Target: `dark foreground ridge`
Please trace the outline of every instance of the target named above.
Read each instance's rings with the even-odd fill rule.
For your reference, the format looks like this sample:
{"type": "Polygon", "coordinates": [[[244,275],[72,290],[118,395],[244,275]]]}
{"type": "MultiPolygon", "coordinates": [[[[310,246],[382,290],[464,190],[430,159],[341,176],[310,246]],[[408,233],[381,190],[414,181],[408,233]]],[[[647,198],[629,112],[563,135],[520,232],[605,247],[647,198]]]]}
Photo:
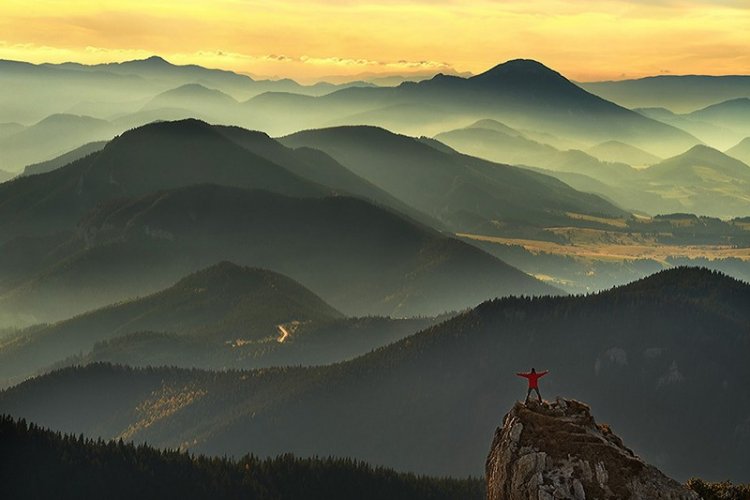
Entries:
{"type": "Polygon", "coordinates": [[[262,459],[248,455],[237,461],[226,459],[192,455],[174,450],[160,450],[144,445],[135,446],[118,441],[96,441],[53,432],[0,414],[0,499],[56,498],[161,499],[169,498],[281,500],[346,500],[355,498],[366,500],[480,500],[485,493],[480,479],[441,479],[394,472],[390,469],[373,467],[363,462],[349,459],[301,459],[289,454],[269,459],[262,459]]]}
{"type": "Polygon", "coordinates": [[[504,418],[503,427],[497,429],[486,464],[487,500],[626,499],[638,500],[642,499],[697,500],[700,496],[643,461],[624,445],[608,426],[596,423],[588,406],[577,401],[558,398],[555,402],[529,402],[527,406],[518,401],[504,418]]]}

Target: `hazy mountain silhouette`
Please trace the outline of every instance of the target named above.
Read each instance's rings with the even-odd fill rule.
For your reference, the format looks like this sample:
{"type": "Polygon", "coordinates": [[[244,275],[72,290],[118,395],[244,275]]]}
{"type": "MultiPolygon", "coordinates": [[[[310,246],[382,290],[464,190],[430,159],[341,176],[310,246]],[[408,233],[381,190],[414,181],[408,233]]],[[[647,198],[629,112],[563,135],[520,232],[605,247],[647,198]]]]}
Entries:
{"type": "Polygon", "coordinates": [[[345,88],[353,85],[358,86],[369,86],[366,82],[356,81],[343,83],[338,85],[322,82],[311,85],[302,85],[289,78],[270,80],[254,79],[244,74],[240,74],[226,70],[207,68],[197,65],[176,65],[159,56],[152,56],[146,59],[87,66],[78,65],[76,69],[83,69],[89,71],[98,71],[102,70],[113,73],[131,75],[136,75],[143,78],[172,83],[184,82],[200,84],[247,97],[270,91],[293,92],[308,95],[322,95],[340,88],[345,88]]]}
{"type": "Polygon", "coordinates": [[[718,217],[730,218],[747,216],[749,210],[747,202],[750,191],[750,166],[710,147],[699,145],[682,154],[665,160],[643,171],[642,187],[645,191],[659,194],[665,198],[679,202],[684,211],[718,217]]]}
{"type": "Polygon", "coordinates": [[[203,117],[210,117],[212,121],[221,121],[233,115],[238,104],[234,98],[216,89],[211,89],[197,83],[190,83],[164,92],[156,96],[143,106],[142,110],[152,110],[176,108],[188,110],[203,117]]]}
{"type": "Polygon", "coordinates": [[[627,175],[610,174],[608,170],[598,172],[594,169],[587,171],[580,168],[560,166],[556,170],[537,168],[532,169],[557,178],[576,189],[597,194],[626,209],[645,212],[654,215],[678,212],[730,219],[738,217],[745,217],[748,212],[747,200],[749,191],[750,167],[738,160],[707,146],[697,145],[682,154],[663,160],[645,169],[618,171],[627,175]]]}
{"type": "MultiPolygon", "coordinates": [[[[147,59],[94,65],[86,65],[75,63],[51,64],[32,64],[21,62],[0,60],[0,81],[7,92],[0,98],[5,120],[26,124],[38,121],[51,114],[69,112],[86,114],[85,110],[94,111],[99,117],[108,119],[138,111],[144,103],[161,93],[186,84],[196,84],[219,90],[241,100],[269,91],[283,91],[314,95],[321,95],[354,85],[371,85],[363,82],[352,82],[336,85],[322,83],[308,86],[299,84],[290,79],[274,80],[254,80],[248,76],[224,70],[210,69],[195,65],[174,65],[156,55],[147,59]]],[[[78,145],[95,139],[89,138],[78,145]]]]}
{"type": "Polygon", "coordinates": [[[112,138],[116,132],[109,122],[88,117],[62,114],[57,114],[50,116],[39,122],[16,133],[0,139],[0,167],[10,171],[21,171],[26,165],[48,160],[89,142],[112,138]]]}
{"type": "Polygon", "coordinates": [[[78,353],[90,351],[94,343],[135,332],[148,331],[170,332],[184,335],[197,333],[209,337],[216,343],[238,339],[256,341],[278,336],[277,325],[297,321],[330,321],[343,316],[299,284],[281,275],[264,270],[241,267],[225,262],[216,265],[186,277],[168,289],[146,297],[108,307],[47,327],[35,327],[3,342],[0,352],[3,361],[0,377],[7,379],[32,374],[37,370],[78,353]]]}
{"type": "Polygon", "coordinates": [[[618,141],[607,141],[588,149],[587,152],[593,156],[607,162],[620,162],[634,166],[645,166],[654,164],[659,162],[662,159],[654,155],[634,146],[618,141]]]}
{"type": "MultiPolygon", "coordinates": [[[[0,310],[6,314],[29,315],[38,321],[57,320],[120,300],[160,290],[188,273],[222,260],[274,270],[283,273],[312,289],[339,310],[352,315],[372,314],[395,315],[436,314],[473,305],[489,297],[511,294],[554,294],[555,290],[471,246],[404,219],[400,215],[353,198],[291,198],[272,193],[209,185],[200,185],[109,202],[86,216],[78,225],[76,233],[59,246],[54,260],[42,254],[44,266],[29,266],[30,273],[15,280],[16,285],[0,298],[0,310]]],[[[15,273],[15,265],[8,271],[0,267],[0,274],[15,273]]],[[[25,244],[34,247],[36,239],[25,244]]]]}
{"type": "Polygon", "coordinates": [[[434,228],[440,228],[441,224],[437,220],[426,215],[351,171],[320,150],[304,147],[293,149],[286,147],[263,132],[250,131],[239,127],[214,127],[222,134],[237,144],[253,153],[282,165],[288,170],[303,178],[327,187],[340,194],[350,194],[394,209],[434,228]]]}
{"type": "MultiPolygon", "coordinates": [[[[39,121],[52,114],[62,113],[83,101],[106,102],[118,102],[129,101],[152,96],[165,89],[136,76],[115,74],[107,71],[88,72],[47,64],[33,64],[15,61],[0,60],[0,81],[5,91],[0,99],[3,109],[4,120],[28,124],[39,121]]],[[[89,139],[76,145],[93,140],[89,139]]]]}
{"type": "Polygon", "coordinates": [[[750,134],[750,97],[744,97],[730,100],[706,107],[688,114],[689,118],[713,124],[722,127],[726,127],[745,135],[750,134]]]}
{"type": "Polygon", "coordinates": [[[703,121],[692,118],[688,115],[676,114],[664,108],[638,108],[634,110],[643,115],[684,130],[692,134],[697,138],[706,143],[718,148],[725,148],[737,142],[741,137],[740,133],[732,130],[726,127],[703,121]]]}
{"type": "MultiPolygon", "coordinates": [[[[458,109],[446,109],[445,106],[427,103],[410,103],[390,104],[386,106],[364,111],[359,111],[330,120],[325,114],[319,118],[325,127],[357,125],[364,125],[381,127],[391,131],[415,136],[432,135],[448,129],[465,125],[466,121],[466,113],[458,109]]],[[[288,123],[280,122],[279,125],[288,127],[288,123]]],[[[328,112],[324,108],[323,113],[328,112]]]]}
{"type": "Polygon", "coordinates": [[[184,278],[169,288],[145,297],[99,309],[49,326],[34,326],[2,341],[0,348],[0,380],[18,381],[56,363],[107,360],[136,366],[157,365],[214,368],[307,364],[341,361],[399,339],[429,324],[429,320],[392,320],[384,318],[347,319],[309,290],[285,276],[261,269],[240,267],[226,261],[184,278]],[[83,358],[66,359],[84,352],[83,358]]]}
{"type": "MultiPolygon", "coordinates": [[[[196,110],[187,108],[169,107],[153,108],[139,107],[138,111],[120,115],[112,120],[113,126],[123,131],[148,125],[155,122],[166,121],[181,121],[193,119],[211,123],[217,121],[216,116],[209,116],[196,110]]],[[[223,121],[219,119],[219,124],[223,121]]]]}
{"type": "Polygon", "coordinates": [[[728,155],[745,163],[746,164],[750,165],[750,137],[746,137],[736,145],[724,152],[728,155]]]}
{"type": "Polygon", "coordinates": [[[636,172],[621,159],[614,163],[604,162],[580,150],[572,150],[562,151],[550,145],[541,143],[528,138],[519,131],[501,131],[502,127],[494,126],[486,119],[465,128],[444,132],[434,138],[464,153],[506,164],[534,166],[551,170],[582,174],[604,182],[612,183],[622,179],[632,177],[636,172]]]}
{"type": "MultiPolygon", "coordinates": [[[[534,61],[515,60],[497,66],[482,74],[469,78],[441,75],[418,83],[408,82],[393,88],[351,88],[338,91],[322,97],[302,99],[288,94],[266,94],[250,100],[246,105],[248,115],[252,113],[256,120],[270,119],[294,108],[296,119],[294,128],[318,127],[337,119],[375,109],[399,105],[436,107],[446,113],[462,113],[468,117],[497,119],[515,128],[528,128],[594,143],[612,139],[622,140],[658,153],[672,153],[699,142],[685,132],[652,120],[588,93],[559,74],[534,61]]],[[[283,123],[276,121],[269,129],[274,130],[283,123]]]]}
{"type": "Polygon", "coordinates": [[[654,107],[665,107],[677,113],[684,113],[719,102],[740,97],[750,97],[750,76],[661,75],[631,80],[588,82],[577,84],[588,91],[629,108],[654,107]]]}
{"type": "MultiPolygon", "coordinates": [[[[524,166],[530,170],[554,177],[580,191],[595,194],[627,211],[649,214],[658,214],[684,211],[684,207],[678,201],[665,198],[662,193],[645,191],[641,183],[646,177],[642,174],[635,172],[628,176],[616,175],[606,175],[606,170],[600,173],[592,172],[591,175],[561,170],[552,170],[547,168],[524,166]]],[[[575,151],[571,153],[579,153],[584,160],[589,156],[584,153],[575,151]]],[[[569,156],[573,162],[578,155],[574,154],[569,156]]],[[[563,167],[575,170],[573,166],[563,167]]],[[[631,173],[633,169],[625,171],[631,173]]],[[[599,229],[605,229],[602,225],[599,229]]]]}
{"type": "Polygon", "coordinates": [[[125,133],[108,143],[102,150],[49,173],[18,179],[0,186],[0,199],[5,200],[0,209],[1,242],[15,235],[38,235],[72,228],[81,216],[99,203],[117,197],[147,194],[154,191],[207,182],[268,190],[291,195],[322,195],[328,192],[326,188],[302,179],[284,168],[241,147],[205,123],[194,120],[154,123],[125,133]]]}
{"type": "Polygon", "coordinates": [[[514,167],[497,164],[442,149],[410,137],[394,134],[383,129],[363,127],[342,127],[302,132],[280,139],[282,143],[292,147],[307,146],[324,151],[355,173],[423,212],[441,221],[453,230],[466,232],[473,230],[492,231],[492,221],[502,221],[508,224],[530,226],[569,220],[565,212],[609,214],[624,214],[622,210],[596,196],[578,192],[557,180],[514,167]],[[528,202],[530,197],[536,200],[532,207],[528,202]]]}
{"type": "Polygon", "coordinates": [[[97,152],[104,148],[108,141],[98,141],[85,144],[53,159],[38,163],[27,165],[24,169],[21,175],[28,176],[49,172],[55,170],[75,161],[97,152]]]}
{"type": "Polygon", "coordinates": [[[65,69],[73,69],[90,72],[98,72],[102,70],[113,74],[130,75],[157,80],[170,84],[174,82],[189,82],[228,87],[241,87],[253,83],[252,78],[229,71],[217,69],[211,69],[192,64],[188,65],[176,65],[171,63],[159,56],[155,55],[141,60],[133,60],[116,63],[108,63],[92,65],[85,65],[73,63],[69,63],[58,65],[65,69]]]}
{"type": "Polygon", "coordinates": [[[350,359],[408,336],[435,322],[432,318],[423,317],[394,319],[385,317],[369,316],[345,318],[324,322],[307,322],[279,325],[276,336],[253,341],[238,338],[231,341],[219,342],[209,336],[188,335],[149,331],[130,333],[94,344],[90,350],[48,366],[45,370],[75,365],[104,362],[136,367],[167,366],[224,370],[229,369],[269,368],[276,366],[307,366],[334,363],[350,359]],[[283,337],[285,331],[290,333],[288,337],[283,337]]]}
{"type": "Polygon", "coordinates": [[[487,438],[502,419],[503,410],[526,391],[513,374],[532,365],[552,370],[542,383],[542,394],[548,398],[561,394],[583,398],[596,407],[601,419],[610,423],[638,454],[672,476],[742,479],[748,475],[746,422],[750,401],[742,386],[750,375],[747,360],[750,286],[702,269],[678,268],[599,295],[540,299],[503,299],[490,302],[397,343],[346,363],[323,368],[227,373],[168,370],[135,371],[98,365],[52,373],[4,392],[0,397],[0,410],[69,432],[142,440],[166,447],[189,442],[192,450],[219,454],[242,454],[251,449],[264,456],[283,450],[303,454],[351,456],[418,472],[459,475],[475,474],[483,467],[487,438]],[[162,412],[164,399],[175,402],[162,412]],[[675,413],[690,407],[677,420],[675,413]]]}

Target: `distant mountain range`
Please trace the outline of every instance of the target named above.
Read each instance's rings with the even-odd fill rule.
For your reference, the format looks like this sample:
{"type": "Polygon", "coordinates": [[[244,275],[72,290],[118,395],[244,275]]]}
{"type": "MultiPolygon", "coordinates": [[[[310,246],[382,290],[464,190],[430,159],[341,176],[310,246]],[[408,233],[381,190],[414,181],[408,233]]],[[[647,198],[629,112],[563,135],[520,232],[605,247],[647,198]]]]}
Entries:
{"type": "Polygon", "coordinates": [[[732,99],[738,101],[749,96],[748,77],[659,77],[634,81],[576,84],[534,60],[511,60],[476,76],[438,75],[422,81],[405,81],[394,87],[379,87],[362,81],[304,86],[290,80],[254,80],[246,75],[192,65],[174,65],[156,56],[147,59],[89,66],[73,63],[35,65],[12,61],[0,61],[0,81],[9,91],[0,100],[4,111],[0,128],[0,141],[5,127],[17,133],[51,115],[69,115],[107,121],[109,129],[105,136],[88,134],[80,140],[49,151],[8,143],[1,159],[6,170],[16,171],[91,141],[104,139],[154,120],[198,118],[215,123],[232,124],[282,135],[305,129],[342,125],[373,125],[412,135],[430,135],[461,128],[481,119],[497,119],[516,129],[557,136],[567,149],[586,149],[607,141],[620,141],[662,157],[674,155],[704,140],[721,149],[731,146],[722,142],[729,131],[735,143],[747,135],[740,116],[731,125],[702,116],[668,119],[658,118],[649,113],[636,114],[596,95],[654,95],[654,101],[612,100],[629,107],[671,107],[681,113],[732,99]],[[693,100],[689,109],[671,106],[669,99],[693,100]]]}
{"type": "MultiPolygon", "coordinates": [[[[677,267],[612,288],[670,266],[702,264],[750,277],[750,105],[744,77],[663,79],[579,85],[534,60],[512,60],[477,75],[440,75],[381,88],[367,81],[303,86],[290,80],[262,81],[232,72],[172,64],[156,56],[143,60],[97,65],[0,62],[0,274],[0,412],[67,432],[223,456],[260,455],[343,456],[418,473],[460,476],[481,474],[488,440],[506,408],[526,393],[515,373],[533,367],[552,370],[542,383],[542,395],[584,399],[645,459],[676,478],[743,479],[748,475],[750,285],[706,269],[677,267]],[[629,109],[623,106],[634,89],[654,92],[629,109]],[[592,93],[616,95],[618,104],[592,93]]],[[[240,463],[154,452],[147,463],[137,461],[148,449],[65,438],[54,441],[4,416],[0,431],[40,440],[58,451],[43,460],[75,459],[94,467],[110,452],[142,465],[141,471],[172,471],[159,457],[235,486],[258,466],[300,471],[350,470],[332,462],[246,459],[240,463]]],[[[447,490],[478,494],[475,485],[391,476],[400,485],[438,499],[447,490]]],[[[258,494],[286,495],[269,482],[258,494]]]]}
{"type": "Polygon", "coordinates": [[[10,171],[14,171],[27,165],[44,161],[63,154],[84,144],[92,142],[111,139],[115,134],[117,130],[112,124],[106,121],[89,117],[64,114],[54,114],[33,125],[21,129],[4,137],[0,137],[0,168],[4,168],[10,171]]]}
{"type": "Polygon", "coordinates": [[[705,214],[710,216],[726,218],[747,216],[750,212],[750,166],[710,147],[699,145],[680,155],[665,160],[641,172],[643,177],[639,182],[644,191],[659,194],[666,200],[673,200],[680,205],[680,211],[705,214]]]}
{"type": "Polygon", "coordinates": [[[736,145],[724,152],[727,153],[726,154],[739,160],[746,164],[750,165],[750,137],[746,137],[736,145]]]}
{"type": "MultiPolygon", "coordinates": [[[[272,193],[211,185],[198,185],[110,201],[99,206],[78,223],[75,233],[60,235],[50,247],[50,237],[20,238],[6,242],[0,273],[0,283],[5,284],[5,292],[0,298],[0,309],[7,315],[22,317],[28,315],[36,321],[60,319],[127,298],[160,290],[188,273],[222,260],[272,269],[296,279],[348,314],[435,314],[472,305],[488,297],[515,294],[547,294],[555,290],[471,246],[465,244],[364,201],[346,197],[294,198],[272,193]]],[[[83,186],[111,186],[110,178],[141,191],[153,181],[164,182],[168,169],[163,166],[157,178],[113,176],[110,169],[118,166],[115,156],[102,163],[108,170],[90,169],[94,182],[83,186]]],[[[283,171],[261,178],[266,183],[287,178],[283,188],[317,194],[319,188],[283,171]]],[[[47,208],[41,226],[58,231],[66,215],[47,208]]],[[[76,164],[45,174],[24,178],[13,182],[27,182],[64,173],[81,167],[76,164]]],[[[252,179],[256,171],[249,169],[237,179],[252,179]]],[[[67,195],[78,201],[74,184],[67,195]]],[[[230,161],[224,167],[227,174],[234,171],[230,161]]],[[[30,213],[37,218],[40,208],[34,207],[30,213]]],[[[183,166],[180,183],[188,178],[183,166]]],[[[182,151],[180,158],[188,158],[190,151],[182,151]]],[[[261,171],[268,167],[260,161],[261,171]]]]}
{"type": "Polygon", "coordinates": [[[0,379],[6,383],[19,381],[53,365],[98,361],[108,361],[137,366],[173,366],[221,369],[303,364],[307,365],[331,363],[350,358],[404,337],[430,324],[431,319],[393,320],[385,318],[346,318],[310,291],[287,277],[266,270],[239,267],[226,261],[184,278],[170,288],[145,297],[99,309],[52,325],[37,325],[0,341],[0,379]]]}
{"type": "MultiPolygon", "coordinates": [[[[0,168],[17,172],[29,164],[42,162],[87,143],[104,139],[156,120],[174,120],[192,118],[266,131],[277,136],[304,129],[346,125],[373,125],[412,135],[432,135],[462,129],[480,120],[498,120],[523,133],[525,138],[563,150],[574,149],[587,151],[601,143],[620,142],[659,157],[673,156],[703,141],[725,150],[749,134],[741,123],[747,122],[740,98],[696,112],[679,116],[667,110],[640,109],[638,114],[589,93],[536,61],[512,60],[472,77],[440,75],[418,82],[406,81],[395,87],[379,87],[358,82],[337,86],[320,84],[308,88],[287,80],[260,83],[245,75],[193,66],[176,66],[156,56],[145,60],[90,66],[76,64],[42,65],[0,61],[0,80],[15,92],[13,102],[8,101],[0,132],[0,143],[5,141],[0,168]],[[54,114],[62,133],[45,133],[43,118],[54,114]],[[28,116],[15,115],[14,109],[28,116]]],[[[654,158],[628,154],[621,149],[602,156],[604,161],[639,165],[654,158]]],[[[564,158],[551,163],[586,164],[590,157],[564,158]]],[[[551,164],[530,164],[534,167],[550,168],[551,164]]]]}
{"type": "MultiPolygon", "coordinates": [[[[536,141],[525,134],[492,120],[482,120],[464,128],[445,132],[435,136],[436,139],[462,152],[501,163],[532,166],[551,170],[581,174],[604,182],[615,183],[625,177],[632,177],[635,173],[630,165],[626,163],[624,154],[606,155],[610,157],[619,158],[616,162],[603,161],[581,150],[572,149],[563,151],[548,144],[536,141]]],[[[637,151],[642,150],[629,146],[637,151]]]]}
{"type": "Polygon", "coordinates": [[[141,195],[158,190],[209,182],[269,190],[292,195],[323,195],[328,192],[325,188],[299,177],[269,160],[259,157],[225,137],[217,130],[204,123],[193,120],[174,124],[156,123],[124,134],[111,142],[99,152],[80,159],[63,168],[38,176],[22,177],[0,187],[0,225],[4,229],[0,241],[8,239],[14,235],[36,235],[73,228],[80,217],[99,203],[115,197],[141,195]]]}
{"type": "Polygon", "coordinates": [[[229,71],[205,68],[197,65],[175,65],[156,55],[146,59],[93,65],[73,63],[35,65],[17,61],[0,60],[0,81],[9,93],[0,98],[4,112],[3,121],[28,123],[39,120],[48,114],[69,112],[73,108],[84,109],[106,114],[96,117],[108,119],[124,112],[131,112],[155,95],[186,84],[197,84],[225,92],[237,99],[244,100],[267,91],[295,92],[300,94],[319,95],[352,85],[368,86],[367,82],[349,82],[337,85],[321,83],[310,86],[301,85],[289,79],[273,80],[254,80],[248,76],[229,71]]]}
{"type": "Polygon", "coordinates": [[[658,154],[673,154],[698,142],[695,138],[678,129],[652,120],[588,93],[552,70],[535,61],[515,60],[497,66],[484,73],[468,78],[440,75],[422,82],[408,82],[393,88],[349,88],[316,98],[270,93],[252,99],[245,104],[254,120],[247,124],[256,127],[277,116],[275,124],[264,128],[275,130],[284,127],[277,119],[294,108],[296,120],[294,127],[320,127],[331,121],[345,119],[348,123],[380,125],[395,131],[430,133],[432,117],[417,125],[400,126],[399,108],[404,105],[440,109],[439,125],[445,130],[446,117],[456,116],[497,119],[515,128],[528,128],[594,144],[607,140],[621,140],[658,154]],[[359,113],[392,109],[392,119],[373,123],[354,121],[359,113]]]}
{"type": "Polygon", "coordinates": [[[559,395],[583,398],[597,407],[599,415],[641,456],[674,477],[745,478],[749,471],[745,457],[750,438],[746,422],[750,401],[743,385],[750,375],[747,363],[750,285],[701,269],[677,268],[598,295],[539,299],[517,298],[495,300],[385,348],[343,364],[317,368],[222,373],[167,369],[137,370],[101,365],[59,370],[0,393],[0,411],[73,433],[147,441],[160,446],[186,446],[192,450],[216,454],[242,455],[250,450],[263,456],[284,450],[301,454],[350,456],[417,472],[463,476],[483,470],[488,438],[502,417],[503,409],[525,395],[525,387],[514,373],[533,367],[552,370],[540,386],[547,399],[559,395]]]}
{"type": "Polygon", "coordinates": [[[641,149],[619,141],[607,141],[586,150],[588,153],[606,162],[623,162],[629,165],[639,167],[648,166],[659,162],[661,158],[641,149]]]}
{"type": "Polygon", "coordinates": [[[674,126],[689,132],[704,142],[720,149],[725,149],[735,144],[750,134],[750,125],[747,124],[750,119],[750,98],[738,98],[713,104],[707,107],[683,114],[677,114],[664,108],[639,108],[635,110],[643,115],[674,126]]]}
{"type": "Polygon", "coordinates": [[[709,123],[719,127],[727,127],[745,136],[750,135],[750,97],[743,97],[714,104],[692,112],[687,115],[690,119],[709,123]]]}
{"type": "MultiPolygon", "coordinates": [[[[556,177],[577,190],[594,193],[626,209],[654,214],[687,213],[730,219],[746,217],[750,210],[747,202],[750,196],[749,174],[750,166],[735,158],[743,155],[743,144],[732,151],[735,157],[704,145],[696,145],[683,153],[660,161],[646,168],[635,169],[623,164],[603,164],[599,169],[584,152],[567,151],[571,158],[578,156],[582,161],[560,162],[561,156],[549,156],[552,147],[536,145],[525,149],[517,149],[519,157],[538,158],[545,150],[548,156],[536,161],[547,168],[529,167],[533,170],[556,177]],[[550,157],[558,161],[549,162],[550,157]]],[[[506,154],[502,149],[494,149],[495,143],[489,143],[490,151],[484,151],[480,132],[470,134],[439,136],[459,147],[485,156],[506,154]]],[[[524,140],[513,139],[518,145],[524,140]]]]}
{"type": "Polygon", "coordinates": [[[480,231],[493,232],[492,225],[538,226],[551,223],[570,223],[568,212],[608,215],[624,215],[624,211],[599,197],[575,191],[547,176],[536,175],[523,169],[492,163],[458,153],[442,146],[389,132],[380,128],[360,126],[356,127],[340,127],[302,132],[280,139],[283,144],[292,147],[310,147],[324,151],[355,173],[443,223],[454,231],[480,231]],[[530,195],[537,201],[531,207],[528,202],[530,195]]]}
{"type": "Polygon", "coordinates": [[[661,75],[629,80],[578,83],[583,89],[628,108],[664,107],[676,113],[685,113],[727,100],[750,96],[750,76],[745,75],[731,76],[674,75],[661,75]]]}

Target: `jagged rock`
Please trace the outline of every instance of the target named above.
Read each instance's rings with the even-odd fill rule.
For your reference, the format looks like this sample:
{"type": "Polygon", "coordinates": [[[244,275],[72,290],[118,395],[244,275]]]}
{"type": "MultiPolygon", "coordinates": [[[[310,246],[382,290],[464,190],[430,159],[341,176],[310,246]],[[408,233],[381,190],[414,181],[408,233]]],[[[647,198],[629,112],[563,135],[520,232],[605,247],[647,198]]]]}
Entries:
{"type": "Polygon", "coordinates": [[[555,402],[538,403],[533,400],[526,405],[517,402],[504,419],[503,427],[497,429],[486,464],[487,500],[556,500],[563,499],[586,500],[600,499],[667,500],[700,500],[698,495],[639,458],[607,426],[596,423],[588,406],[580,402],[558,398],[555,402]]]}

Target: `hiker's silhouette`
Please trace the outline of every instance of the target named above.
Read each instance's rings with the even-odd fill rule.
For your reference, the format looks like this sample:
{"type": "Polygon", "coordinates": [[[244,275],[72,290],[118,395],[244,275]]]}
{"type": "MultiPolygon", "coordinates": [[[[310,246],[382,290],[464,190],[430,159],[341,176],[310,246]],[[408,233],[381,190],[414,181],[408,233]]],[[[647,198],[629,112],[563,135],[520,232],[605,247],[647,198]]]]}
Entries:
{"type": "Polygon", "coordinates": [[[526,373],[517,373],[517,376],[523,377],[528,379],[528,389],[526,398],[524,403],[528,403],[532,390],[536,392],[539,402],[542,402],[542,398],[539,391],[538,386],[538,379],[542,377],[548,373],[548,369],[542,372],[537,373],[533,367],[532,367],[530,372],[526,373]]]}

